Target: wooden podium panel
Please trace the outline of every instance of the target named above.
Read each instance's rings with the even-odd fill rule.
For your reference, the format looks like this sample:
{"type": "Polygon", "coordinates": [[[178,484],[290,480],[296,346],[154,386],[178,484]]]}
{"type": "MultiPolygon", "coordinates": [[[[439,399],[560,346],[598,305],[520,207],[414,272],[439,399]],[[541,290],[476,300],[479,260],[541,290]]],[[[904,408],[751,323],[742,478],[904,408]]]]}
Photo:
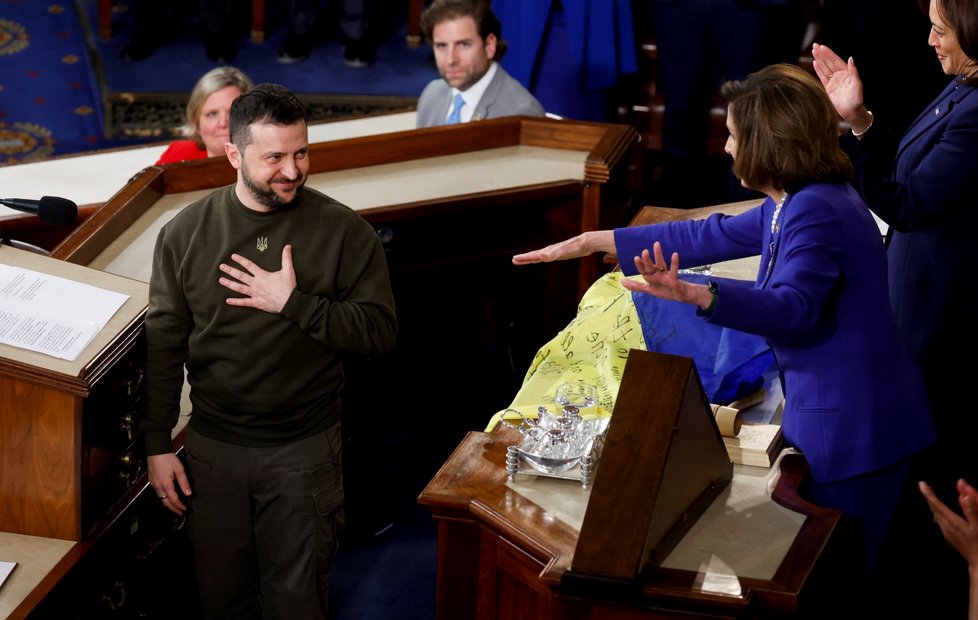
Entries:
{"type": "Polygon", "coordinates": [[[0,263],[70,279],[126,294],[130,297],[75,361],[68,361],[0,343],[0,527],[0,531],[77,541],[107,513],[115,499],[125,491],[126,483],[118,477],[116,467],[133,440],[133,427],[123,423],[136,398],[134,387],[138,379],[137,365],[129,363],[140,347],[148,292],[145,284],[0,245],[0,263]]]}
{"type": "Polygon", "coordinates": [[[733,469],[691,358],[634,350],[629,354],[607,436],[570,570],[562,576],[566,590],[628,592],[637,586],[639,577],[663,558],[731,481],[733,469]]]}

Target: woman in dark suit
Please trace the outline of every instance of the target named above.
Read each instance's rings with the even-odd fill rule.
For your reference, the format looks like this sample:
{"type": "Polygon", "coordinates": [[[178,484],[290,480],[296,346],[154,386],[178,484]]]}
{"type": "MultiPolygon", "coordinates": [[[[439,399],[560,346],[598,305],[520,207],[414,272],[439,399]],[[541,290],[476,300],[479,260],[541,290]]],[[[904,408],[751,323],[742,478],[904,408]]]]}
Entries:
{"type": "MultiPolygon", "coordinates": [[[[721,90],[728,102],[727,126],[730,133],[725,149],[734,159],[733,172],[745,185],[769,196],[761,205],[742,214],[586,233],[566,241],[514,257],[514,264],[524,264],[584,256],[596,251],[617,251],[625,273],[643,278],[624,281],[627,289],[696,305],[705,321],[766,337],[777,363],[785,396],[783,436],[806,455],[813,479],[807,496],[817,504],[840,509],[856,527],[859,545],[853,547],[856,578],[868,579],[908,471],[910,459],[933,443],[934,433],[921,378],[897,332],[889,302],[885,254],[878,225],[849,182],[853,167],[838,143],[838,117],[817,79],[796,66],[781,64],[762,69],[741,82],[727,82],[721,90]],[[712,263],[760,254],[760,268],[754,284],[706,286],[679,278],[680,256],[688,266],[712,263]]],[[[853,602],[834,611],[861,614],[868,602],[853,602]]]]}
{"type": "MultiPolygon", "coordinates": [[[[923,374],[938,432],[938,442],[926,468],[914,475],[929,481],[939,497],[952,506],[958,495],[954,485],[959,478],[978,480],[978,464],[973,445],[978,432],[978,419],[968,387],[975,382],[971,359],[978,344],[978,332],[970,284],[973,278],[974,236],[978,224],[978,0],[923,0],[920,7],[928,13],[932,25],[927,39],[950,82],[899,138],[885,128],[863,104],[863,86],[853,59],[843,60],[825,45],[813,46],[814,67],[841,118],[853,129],[847,138],[856,168],[855,185],[870,207],[889,227],[887,254],[892,305],[901,334],[923,374]]],[[[952,555],[938,560],[914,562],[905,573],[931,582],[932,588],[917,580],[911,588],[898,587],[903,592],[932,592],[921,604],[931,616],[934,603],[957,601],[945,617],[964,617],[966,567],[952,555]],[[918,568],[925,563],[936,568],[947,567],[958,574],[941,576],[939,570],[918,568]],[[952,581],[954,594],[940,594],[952,581]]],[[[911,544],[926,536],[925,548],[941,552],[944,548],[919,495],[913,498],[920,513],[920,526],[906,534],[911,544]]],[[[898,555],[908,557],[908,548],[898,555]]]]}
{"type": "MultiPolygon", "coordinates": [[[[863,104],[862,85],[853,59],[844,61],[828,48],[817,44],[813,47],[814,67],[839,114],[848,122],[856,139],[857,187],[869,206],[890,228],[888,251],[890,285],[894,310],[902,334],[925,377],[941,439],[951,446],[972,446],[977,428],[978,414],[962,408],[963,390],[974,377],[970,365],[958,362],[963,357],[969,357],[978,341],[978,331],[969,283],[973,276],[974,234],[978,226],[978,27],[978,0],[933,0],[928,4],[932,27],[928,37],[946,74],[953,76],[951,82],[900,138],[885,130],[863,104]]],[[[976,480],[978,460],[969,456],[963,470],[948,482],[951,490],[958,476],[976,480]]]]}

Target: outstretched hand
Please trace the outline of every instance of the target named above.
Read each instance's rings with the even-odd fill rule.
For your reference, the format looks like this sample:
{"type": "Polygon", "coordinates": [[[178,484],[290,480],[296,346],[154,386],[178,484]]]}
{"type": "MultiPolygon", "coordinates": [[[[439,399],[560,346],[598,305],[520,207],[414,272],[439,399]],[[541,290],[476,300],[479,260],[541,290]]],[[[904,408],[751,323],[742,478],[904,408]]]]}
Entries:
{"type": "Polygon", "coordinates": [[[614,251],[614,234],[612,230],[590,231],[540,249],[513,256],[512,261],[514,265],[522,265],[583,257],[599,251],[610,252],[614,251]]]}
{"type": "Polygon", "coordinates": [[[812,48],[813,62],[813,68],[825,89],[838,114],[852,124],[856,117],[861,117],[867,114],[864,106],[863,93],[863,86],[854,62],[851,56],[846,62],[832,50],[826,46],[815,43],[812,48]]]}
{"type": "Polygon", "coordinates": [[[282,269],[274,272],[265,271],[252,261],[238,254],[232,254],[231,259],[241,267],[241,269],[222,263],[218,268],[229,277],[220,277],[218,282],[223,286],[244,296],[245,297],[229,297],[226,301],[229,305],[255,308],[272,313],[280,312],[288,300],[296,286],[296,278],[292,258],[292,245],[286,245],[282,252],[282,269]]]}

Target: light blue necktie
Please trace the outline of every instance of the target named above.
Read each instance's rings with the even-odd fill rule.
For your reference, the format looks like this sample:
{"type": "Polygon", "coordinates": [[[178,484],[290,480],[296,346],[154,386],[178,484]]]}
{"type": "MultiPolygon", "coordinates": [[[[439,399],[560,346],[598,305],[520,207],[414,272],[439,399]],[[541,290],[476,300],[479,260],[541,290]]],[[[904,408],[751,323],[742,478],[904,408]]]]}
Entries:
{"type": "Polygon", "coordinates": [[[460,115],[462,107],[466,104],[461,94],[460,93],[455,95],[453,102],[454,106],[445,123],[449,125],[454,124],[458,124],[460,121],[460,115]]]}

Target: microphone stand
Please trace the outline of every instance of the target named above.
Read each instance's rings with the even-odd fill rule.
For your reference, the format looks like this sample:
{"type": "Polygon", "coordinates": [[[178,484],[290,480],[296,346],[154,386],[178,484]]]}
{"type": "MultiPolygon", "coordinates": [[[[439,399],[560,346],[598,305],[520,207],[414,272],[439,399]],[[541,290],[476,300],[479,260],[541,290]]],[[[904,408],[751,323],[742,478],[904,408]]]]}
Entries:
{"type": "Polygon", "coordinates": [[[0,245],[6,245],[18,249],[28,251],[46,256],[50,256],[50,252],[42,247],[30,243],[17,240],[12,240],[6,237],[4,237],[0,243],[0,245]]]}
{"type": "Polygon", "coordinates": [[[0,250],[4,245],[15,248],[46,256],[50,256],[50,252],[44,248],[27,242],[11,239],[0,227],[0,250]]]}

